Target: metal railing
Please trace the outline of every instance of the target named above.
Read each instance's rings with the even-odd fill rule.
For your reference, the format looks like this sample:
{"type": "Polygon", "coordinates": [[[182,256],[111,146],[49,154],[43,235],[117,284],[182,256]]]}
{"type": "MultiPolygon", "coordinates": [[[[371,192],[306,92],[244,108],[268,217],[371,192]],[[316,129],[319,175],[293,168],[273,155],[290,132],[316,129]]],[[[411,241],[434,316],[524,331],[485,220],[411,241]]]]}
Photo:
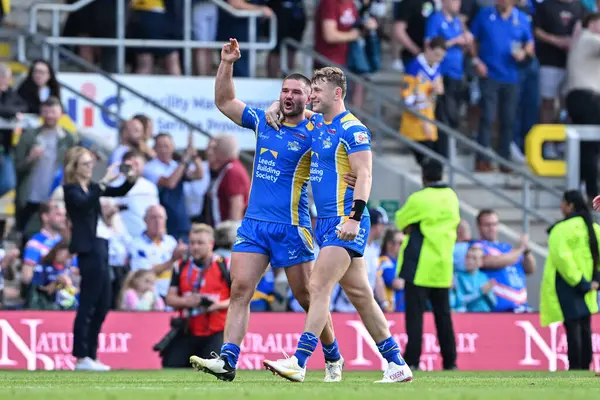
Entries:
{"type": "Polygon", "coordinates": [[[586,126],[566,125],[566,155],[565,160],[567,169],[566,174],[566,184],[567,190],[579,190],[581,186],[580,155],[580,146],[582,142],[598,142],[598,138],[600,137],[600,126],[586,126]]]}
{"type": "MultiPolygon", "coordinates": [[[[61,86],[83,99],[106,112],[121,121],[127,118],[122,115],[121,105],[124,94],[129,94],[142,100],[147,104],[162,112],[176,121],[182,124],[192,131],[197,132],[208,138],[212,138],[211,134],[207,132],[197,125],[165,107],[150,97],[123,83],[98,67],[90,63],[69,50],[58,45],[48,42],[44,36],[38,35],[27,35],[26,40],[18,41],[24,45],[30,43],[43,47],[50,47],[52,51],[56,52],[68,62],[73,64],[78,67],[101,76],[111,82],[116,86],[116,103],[117,107],[116,111],[108,109],[78,90],[70,86],[59,80],[61,86]]],[[[249,154],[241,153],[239,158],[247,162],[253,162],[253,158],[249,154]]],[[[26,54],[26,49],[19,49],[19,53],[26,54]]]]}
{"type": "MultiPolygon", "coordinates": [[[[174,48],[183,49],[183,66],[185,75],[192,75],[192,49],[220,49],[224,43],[217,41],[197,41],[192,39],[192,0],[184,0],[183,40],[161,40],[127,39],[125,35],[127,0],[117,0],[116,15],[116,36],[111,38],[60,37],[60,14],[74,12],[97,0],[81,0],[72,4],[43,3],[34,5],[30,10],[29,34],[38,34],[38,13],[43,11],[51,12],[51,36],[47,38],[47,42],[58,45],[73,45],[99,47],[113,47],[117,49],[117,73],[121,74],[125,73],[125,50],[130,47],[155,48],[174,48]]],[[[240,42],[240,48],[249,52],[250,77],[255,77],[256,67],[257,51],[274,49],[277,43],[277,20],[275,14],[270,17],[268,42],[257,42],[257,19],[262,17],[262,12],[236,9],[223,0],[211,0],[216,5],[236,17],[241,18],[248,18],[248,42],[240,42]]],[[[45,59],[51,59],[53,68],[59,72],[59,58],[55,52],[50,58],[50,54],[45,54],[45,59]]]]}
{"type": "MultiPolygon", "coordinates": [[[[313,60],[318,60],[320,64],[337,66],[344,71],[348,80],[363,86],[372,93],[377,93],[372,98],[375,111],[374,115],[359,109],[350,107],[353,113],[378,128],[376,132],[396,139],[406,146],[422,153],[443,163],[449,170],[449,185],[455,188],[455,173],[459,175],[499,197],[511,205],[523,211],[523,232],[528,233],[530,218],[533,217],[551,225],[556,222],[539,212],[531,206],[531,190],[533,186],[546,192],[558,200],[562,199],[562,192],[551,185],[534,176],[524,167],[501,157],[491,150],[466,137],[461,133],[437,121],[429,119],[405,106],[401,100],[386,93],[373,83],[349,70],[344,66],[335,63],[312,49],[292,39],[286,39],[282,42],[281,53],[281,70],[285,73],[290,73],[288,62],[288,52],[290,47],[303,54],[303,70],[307,76],[312,75],[313,67],[313,60]],[[488,184],[475,176],[472,171],[466,170],[458,165],[457,144],[459,143],[475,153],[488,158],[502,166],[511,169],[522,178],[522,199],[515,199],[507,195],[501,190],[488,184]],[[383,109],[386,104],[391,105],[394,109],[409,113],[422,120],[433,124],[437,127],[440,133],[448,135],[448,157],[441,156],[428,148],[401,135],[397,130],[390,127],[383,122],[383,109]]],[[[375,153],[381,152],[381,141],[374,134],[373,145],[375,153]]]]}

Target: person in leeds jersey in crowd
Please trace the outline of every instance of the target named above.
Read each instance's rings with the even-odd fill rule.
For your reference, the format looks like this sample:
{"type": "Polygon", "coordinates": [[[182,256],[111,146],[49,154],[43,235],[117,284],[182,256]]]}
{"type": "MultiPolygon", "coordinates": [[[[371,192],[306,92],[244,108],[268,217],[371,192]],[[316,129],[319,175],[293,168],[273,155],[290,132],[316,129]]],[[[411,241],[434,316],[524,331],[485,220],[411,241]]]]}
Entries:
{"type": "MultiPolygon", "coordinates": [[[[248,106],[235,97],[233,78],[233,65],[241,56],[237,40],[231,39],[223,47],[215,84],[215,102],[220,111],[238,125],[254,131],[257,142],[254,164],[253,183],[246,212],[234,244],[231,262],[231,298],[225,328],[224,341],[219,358],[207,359],[194,356],[190,360],[193,366],[222,380],[232,381],[235,377],[240,347],[247,330],[250,311],[249,306],[255,290],[269,263],[274,268],[284,268],[295,297],[305,310],[309,310],[309,297],[308,284],[314,258],[307,189],[311,159],[311,144],[314,125],[305,118],[304,113],[310,95],[310,80],[299,74],[293,74],[284,79],[280,96],[282,112],[285,116],[284,127],[279,131],[268,126],[265,111],[248,106]]],[[[317,333],[321,335],[326,363],[326,382],[340,381],[342,376],[343,359],[340,355],[333,331],[331,316],[325,315],[326,321],[317,333]]]]}
{"type": "Polygon", "coordinates": [[[95,158],[89,150],[81,147],[74,147],[66,153],[64,166],[65,174],[63,187],[65,204],[69,218],[72,222],[72,232],[69,252],[77,254],[81,277],[80,292],[80,302],[75,319],[73,334],[73,356],[77,359],[75,370],[106,371],[111,368],[97,360],[98,335],[111,304],[111,282],[108,261],[108,238],[110,233],[99,228],[98,222],[101,217],[100,197],[122,197],[133,187],[137,178],[136,170],[126,163],[119,167],[113,164],[108,169],[103,179],[97,183],[91,181],[95,158]],[[126,179],[120,187],[110,187],[109,184],[122,175],[126,175],[126,179]]]}
{"type": "Polygon", "coordinates": [[[589,370],[593,355],[591,320],[591,315],[598,312],[597,294],[600,278],[600,248],[598,240],[600,236],[600,226],[594,222],[585,200],[580,192],[574,190],[565,192],[561,205],[561,209],[564,219],[551,227],[549,231],[548,247],[549,253],[545,266],[540,291],[540,322],[543,327],[556,322],[563,322],[566,331],[568,351],[569,370],[589,370]]]}
{"type": "MultiPolygon", "coordinates": [[[[292,357],[275,361],[265,360],[264,364],[266,368],[286,379],[297,382],[303,382],[306,374],[306,363],[318,344],[318,335],[327,323],[333,287],[339,282],[351,301],[376,344],[382,357],[389,363],[379,383],[412,382],[412,372],[401,356],[398,343],[392,336],[383,312],[377,303],[367,275],[364,254],[370,229],[370,219],[366,207],[371,188],[372,157],[370,143],[370,131],[354,115],[347,111],[344,103],[347,87],[346,77],[340,68],[326,67],[315,71],[312,80],[311,100],[313,109],[317,114],[307,111],[311,122],[317,130],[313,133],[311,171],[311,184],[318,215],[316,236],[320,252],[309,283],[311,304],[307,314],[304,331],[300,337],[296,352],[292,357]],[[352,172],[356,175],[356,182],[353,188],[344,180],[344,174],[352,172]]],[[[273,123],[278,119],[275,115],[273,123]]]]}

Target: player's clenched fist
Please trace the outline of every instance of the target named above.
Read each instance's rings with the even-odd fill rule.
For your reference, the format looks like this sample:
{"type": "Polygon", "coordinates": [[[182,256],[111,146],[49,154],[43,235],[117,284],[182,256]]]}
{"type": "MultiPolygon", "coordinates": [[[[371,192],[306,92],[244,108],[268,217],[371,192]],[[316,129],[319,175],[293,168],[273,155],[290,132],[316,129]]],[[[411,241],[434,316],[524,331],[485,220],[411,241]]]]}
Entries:
{"type": "Polygon", "coordinates": [[[233,63],[241,58],[241,54],[237,40],[230,38],[229,43],[223,45],[221,53],[221,57],[222,61],[230,62],[233,63]]]}
{"type": "Polygon", "coordinates": [[[337,234],[338,238],[344,241],[352,241],[356,238],[358,234],[360,229],[360,225],[358,221],[351,219],[347,219],[342,225],[340,229],[338,230],[337,234]]]}

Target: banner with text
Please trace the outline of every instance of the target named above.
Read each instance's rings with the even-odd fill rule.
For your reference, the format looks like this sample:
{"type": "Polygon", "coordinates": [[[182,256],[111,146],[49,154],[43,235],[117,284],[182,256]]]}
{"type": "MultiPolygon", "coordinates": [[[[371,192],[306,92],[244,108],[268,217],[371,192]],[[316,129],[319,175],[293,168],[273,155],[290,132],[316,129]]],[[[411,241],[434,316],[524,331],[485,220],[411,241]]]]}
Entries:
{"type": "MultiPolygon", "coordinates": [[[[564,370],[568,368],[566,335],[560,323],[546,328],[540,328],[537,314],[454,314],[454,318],[459,370],[564,370]]],[[[74,369],[74,359],[71,355],[73,342],[72,329],[75,314],[71,312],[20,312],[0,312],[0,369],[74,369]]],[[[99,339],[98,355],[101,360],[115,369],[156,369],[161,367],[160,358],[151,349],[167,331],[171,313],[136,313],[114,312],[109,314],[99,339]]],[[[282,350],[293,355],[304,323],[304,314],[288,313],[258,313],[251,316],[249,330],[242,344],[239,369],[263,369],[262,360],[282,358],[282,350]]],[[[348,370],[378,370],[385,368],[385,362],[380,356],[375,345],[356,314],[335,314],[333,318],[336,336],[348,370]]],[[[441,369],[440,350],[431,313],[426,314],[423,338],[423,350],[420,367],[425,370],[441,369]]],[[[407,342],[403,314],[387,314],[392,334],[403,349],[407,342]]],[[[600,315],[594,315],[592,322],[594,355],[592,368],[600,372],[600,315]]],[[[317,350],[308,365],[309,369],[321,369],[325,366],[321,351],[317,350]]]]}
{"type": "MultiPolygon", "coordinates": [[[[253,131],[235,125],[217,109],[214,103],[214,78],[204,77],[145,76],[135,75],[115,75],[117,80],[151,99],[180,117],[195,124],[201,129],[213,135],[228,134],[236,136],[242,150],[252,150],[256,147],[253,131]]],[[[66,90],[62,90],[62,100],[68,114],[78,126],[91,130],[111,144],[117,145],[118,122],[112,116],[66,90]]],[[[137,114],[145,114],[154,121],[154,134],[164,132],[172,134],[175,139],[176,148],[181,149],[187,145],[188,130],[184,124],[126,90],[121,90],[121,109],[123,117],[129,118],[137,114]]],[[[100,75],[77,73],[59,73],[58,79],[83,94],[112,111],[117,111],[118,90],[116,85],[100,75]]],[[[278,100],[281,87],[281,80],[267,79],[235,78],[236,97],[248,105],[260,108],[267,108],[273,101],[278,100]]],[[[207,138],[203,135],[195,133],[195,145],[199,148],[206,148],[207,138]]]]}

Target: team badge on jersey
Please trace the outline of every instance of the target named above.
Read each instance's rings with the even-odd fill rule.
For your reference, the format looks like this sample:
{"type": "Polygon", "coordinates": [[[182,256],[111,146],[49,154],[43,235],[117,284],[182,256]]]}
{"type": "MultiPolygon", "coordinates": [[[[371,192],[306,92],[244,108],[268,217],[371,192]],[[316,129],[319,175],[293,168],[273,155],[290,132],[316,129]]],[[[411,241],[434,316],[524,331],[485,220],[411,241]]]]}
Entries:
{"type": "Polygon", "coordinates": [[[357,145],[360,144],[365,144],[369,143],[369,137],[367,132],[355,132],[354,134],[354,138],[357,145]]]}
{"type": "Polygon", "coordinates": [[[323,149],[328,149],[332,146],[332,142],[329,136],[327,136],[323,141],[322,146],[323,144],[323,149]]]}
{"type": "Polygon", "coordinates": [[[289,141],[288,144],[288,150],[293,151],[297,151],[301,150],[301,147],[299,143],[295,141],[289,141]]]}

